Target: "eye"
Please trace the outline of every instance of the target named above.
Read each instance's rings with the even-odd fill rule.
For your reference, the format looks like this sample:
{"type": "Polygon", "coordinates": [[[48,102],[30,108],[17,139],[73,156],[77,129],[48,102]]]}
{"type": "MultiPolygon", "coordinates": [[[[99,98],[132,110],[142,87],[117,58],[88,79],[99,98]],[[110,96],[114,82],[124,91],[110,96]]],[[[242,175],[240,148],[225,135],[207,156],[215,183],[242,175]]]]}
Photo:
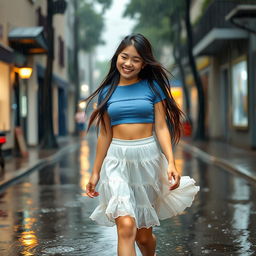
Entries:
{"type": "Polygon", "coordinates": [[[123,55],[123,56],[120,57],[123,59],[127,59],[127,57],[123,55]]]}

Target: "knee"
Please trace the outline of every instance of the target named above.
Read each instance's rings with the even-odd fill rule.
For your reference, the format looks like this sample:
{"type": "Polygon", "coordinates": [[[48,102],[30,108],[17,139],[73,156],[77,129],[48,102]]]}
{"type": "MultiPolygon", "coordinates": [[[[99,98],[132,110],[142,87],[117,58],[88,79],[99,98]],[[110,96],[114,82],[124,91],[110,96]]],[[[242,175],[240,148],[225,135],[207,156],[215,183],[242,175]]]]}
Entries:
{"type": "Polygon", "coordinates": [[[127,239],[134,239],[135,241],[136,233],[136,227],[134,219],[130,217],[126,218],[127,217],[123,217],[121,221],[119,220],[117,224],[118,232],[118,236],[127,239]]]}
{"type": "Polygon", "coordinates": [[[147,235],[149,234],[143,234],[138,236],[136,236],[136,241],[139,245],[143,246],[147,246],[150,242],[151,243],[156,240],[155,236],[153,234],[147,235]]]}

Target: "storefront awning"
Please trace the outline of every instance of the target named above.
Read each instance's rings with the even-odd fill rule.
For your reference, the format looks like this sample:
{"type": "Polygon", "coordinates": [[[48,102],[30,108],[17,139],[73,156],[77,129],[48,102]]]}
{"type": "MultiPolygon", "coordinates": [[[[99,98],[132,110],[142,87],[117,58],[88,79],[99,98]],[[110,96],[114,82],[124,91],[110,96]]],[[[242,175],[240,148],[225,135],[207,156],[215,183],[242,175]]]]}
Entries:
{"type": "Polygon", "coordinates": [[[8,37],[10,45],[12,48],[24,54],[41,54],[46,53],[48,49],[47,44],[47,42],[44,36],[43,29],[43,27],[18,27],[13,29],[9,32],[9,33],[8,37]]]}
{"type": "Polygon", "coordinates": [[[222,48],[231,40],[235,40],[248,39],[249,33],[241,29],[235,28],[214,28],[208,33],[195,45],[193,49],[193,53],[195,56],[204,55],[214,55],[222,48]]]}
{"type": "Polygon", "coordinates": [[[0,61],[1,61],[11,64],[13,63],[15,58],[13,49],[11,49],[11,48],[0,43],[0,61]]]}

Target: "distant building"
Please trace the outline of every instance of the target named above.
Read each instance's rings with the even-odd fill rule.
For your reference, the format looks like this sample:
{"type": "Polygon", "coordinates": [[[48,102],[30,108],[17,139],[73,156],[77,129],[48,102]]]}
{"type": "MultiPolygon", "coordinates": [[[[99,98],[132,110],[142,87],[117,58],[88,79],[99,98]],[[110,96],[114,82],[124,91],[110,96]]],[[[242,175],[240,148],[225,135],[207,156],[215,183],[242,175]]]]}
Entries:
{"type": "MultiPolygon", "coordinates": [[[[31,146],[38,145],[42,136],[42,101],[42,91],[44,84],[44,73],[46,65],[47,42],[44,28],[46,24],[46,8],[47,1],[43,0],[32,1],[26,0],[13,1],[1,0],[0,7],[0,115],[0,130],[6,132],[7,136],[7,143],[3,149],[10,150],[15,147],[14,131],[17,126],[22,127],[26,143],[31,146]],[[19,74],[20,67],[27,66],[33,69],[32,76],[28,79],[22,79],[19,74]]],[[[54,133],[61,136],[74,132],[74,87],[70,81],[68,72],[69,58],[72,53],[73,42],[69,39],[72,32],[72,18],[70,19],[72,12],[72,6],[69,5],[64,15],[54,15],[54,25],[55,37],[54,41],[55,57],[53,65],[53,111],[54,133]]]]}
{"type": "MultiPolygon", "coordinates": [[[[256,83],[255,79],[256,47],[256,36],[243,29],[236,27],[229,21],[225,19],[229,13],[240,5],[251,4],[255,6],[255,1],[226,1],[212,0],[202,13],[201,9],[203,1],[199,0],[192,1],[191,12],[192,23],[197,22],[194,26],[193,31],[194,41],[193,52],[196,57],[198,70],[202,80],[205,96],[206,120],[205,125],[207,137],[211,139],[217,139],[243,147],[252,148],[256,148],[256,130],[255,99],[256,83]]],[[[186,68],[186,82],[189,87],[191,102],[193,123],[196,124],[197,112],[197,93],[192,75],[189,68],[186,54],[184,50],[183,62],[186,68]]]]}

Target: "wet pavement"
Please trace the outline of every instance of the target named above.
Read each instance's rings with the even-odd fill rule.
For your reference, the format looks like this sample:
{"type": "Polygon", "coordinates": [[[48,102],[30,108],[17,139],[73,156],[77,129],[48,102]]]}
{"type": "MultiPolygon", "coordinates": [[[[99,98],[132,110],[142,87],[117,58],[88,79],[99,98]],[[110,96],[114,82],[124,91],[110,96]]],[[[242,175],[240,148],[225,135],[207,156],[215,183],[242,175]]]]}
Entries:
{"type": "Polygon", "coordinates": [[[63,137],[58,137],[57,140],[58,144],[58,148],[54,149],[41,149],[39,145],[34,147],[28,147],[28,157],[15,156],[14,152],[10,155],[5,157],[5,168],[3,169],[0,168],[0,189],[7,186],[20,177],[35,169],[46,165],[50,163],[55,161],[55,157],[56,158],[63,153],[70,152],[77,147],[78,147],[79,143],[79,139],[74,136],[67,136],[63,137]]]}
{"type": "MultiPolygon", "coordinates": [[[[97,200],[85,197],[85,189],[90,173],[95,153],[95,135],[90,135],[81,144],[79,149],[64,155],[57,162],[38,171],[33,172],[5,190],[0,195],[0,255],[7,256],[21,255],[30,256],[45,255],[92,256],[96,255],[111,256],[116,255],[116,228],[100,227],[87,218],[97,204],[97,200]]],[[[254,199],[256,195],[256,184],[217,167],[202,162],[180,148],[176,149],[175,156],[178,169],[182,171],[182,175],[188,175],[194,178],[201,187],[201,191],[197,195],[192,207],[186,210],[184,214],[161,222],[161,226],[154,229],[158,239],[157,256],[186,255],[240,255],[244,256],[256,254],[256,204],[254,199]]]]}

